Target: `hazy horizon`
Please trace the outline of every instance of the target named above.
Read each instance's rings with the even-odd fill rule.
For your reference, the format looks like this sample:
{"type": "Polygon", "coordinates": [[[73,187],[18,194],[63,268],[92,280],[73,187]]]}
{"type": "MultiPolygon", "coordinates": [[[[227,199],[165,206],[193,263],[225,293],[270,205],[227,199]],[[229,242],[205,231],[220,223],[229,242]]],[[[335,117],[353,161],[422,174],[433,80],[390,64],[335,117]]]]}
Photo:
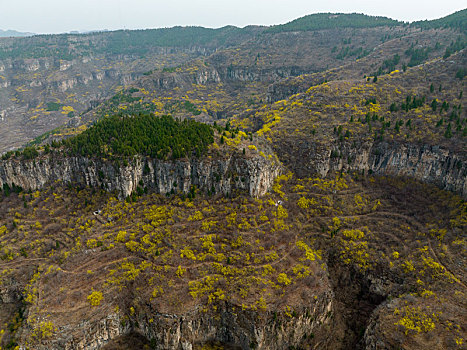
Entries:
{"type": "Polygon", "coordinates": [[[465,8],[465,1],[447,0],[442,3],[435,1],[416,1],[408,2],[400,0],[388,1],[357,0],[350,3],[344,0],[329,1],[325,4],[307,0],[238,0],[234,2],[223,3],[212,0],[201,0],[196,2],[184,0],[165,2],[150,0],[101,0],[97,3],[93,0],[68,1],[65,3],[58,0],[41,0],[40,3],[29,0],[18,0],[14,2],[6,0],[0,0],[2,10],[0,14],[0,29],[41,34],[67,33],[74,31],[81,32],[126,29],[144,29],[180,26],[199,26],[215,28],[231,25],[242,27],[249,25],[270,25],[281,24],[309,14],[330,12],[349,13],[363,13],[369,15],[390,17],[397,20],[409,22],[420,20],[440,18],[465,8]]]}

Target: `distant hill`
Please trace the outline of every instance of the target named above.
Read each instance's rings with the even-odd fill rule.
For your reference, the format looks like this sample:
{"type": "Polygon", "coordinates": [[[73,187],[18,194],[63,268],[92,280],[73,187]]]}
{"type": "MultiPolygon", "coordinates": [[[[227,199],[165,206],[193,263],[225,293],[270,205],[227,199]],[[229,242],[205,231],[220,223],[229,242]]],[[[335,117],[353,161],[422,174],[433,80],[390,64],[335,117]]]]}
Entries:
{"type": "MultiPolygon", "coordinates": [[[[365,75],[374,78],[440,57],[448,57],[467,46],[467,36],[454,29],[421,30],[414,25],[384,17],[377,17],[360,14],[335,14],[329,13],[305,16],[287,24],[271,27],[261,26],[206,28],[194,26],[138,30],[101,31],[84,34],[35,35],[28,37],[13,37],[0,39],[0,118],[10,122],[0,127],[0,152],[5,152],[38,137],[40,142],[56,127],[91,121],[119,111],[114,109],[126,101],[133,112],[170,114],[177,113],[177,117],[190,118],[195,116],[198,121],[209,122],[230,117],[262,105],[265,101],[276,102],[296,93],[304,92],[311,86],[331,80],[360,79],[365,75]],[[141,91],[155,94],[140,104],[139,98],[146,98],[145,94],[115,94],[141,79],[141,91]],[[334,70],[352,63],[353,71],[334,70]],[[286,83],[281,81],[286,78],[292,79],[286,83]],[[115,100],[105,100],[115,95],[115,100]],[[311,75],[303,79],[298,76],[311,75]],[[199,85],[195,90],[192,84],[199,85]]],[[[438,20],[451,23],[463,15],[465,11],[438,20]]]]}
{"type": "Polygon", "coordinates": [[[413,22],[411,25],[419,27],[426,29],[437,28],[451,28],[459,30],[467,33],[467,8],[442,18],[429,21],[425,20],[426,21],[421,21],[413,22]]]}
{"type": "Polygon", "coordinates": [[[279,32],[302,31],[308,31],[328,29],[339,28],[362,28],[386,26],[394,26],[404,24],[402,22],[385,17],[372,16],[354,13],[350,14],[336,13],[319,13],[305,16],[282,25],[271,26],[267,31],[275,33],[279,32]]]}
{"type": "Polygon", "coordinates": [[[183,27],[178,27],[141,30],[122,30],[107,32],[94,32],[87,34],[36,35],[32,37],[9,43],[0,49],[0,59],[13,58],[35,58],[52,56],[62,59],[69,60],[78,56],[88,56],[92,54],[112,54],[145,55],[161,47],[184,48],[202,47],[206,49],[213,49],[237,45],[255,36],[258,32],[262,31],[262,27],[251,26],[243,28],[228,26],[216,29],[197,27],[183,27]]]}
{"type": "MultiPolygon", "coordinates": [[[[268,32],[276,33],[280,32],[303,31],[308,31],[339,28],[361,28],[402,25],[405,23],[390,18],[378,16],[372,16],[354,13],[350,14],[338,13],[320,13],[305,16],[294,20],[285,24],[272,26],[265,31],[268,32]]],[[[435,28],[450,28],[461,31],[467,32],[467,9],[464,9],[439,19],[431,20],[426,20],[413,22],[409,25],[426,29],[435,28]]]]}
{"type": "Polygon", "coordinates": [[[34,33],[24,32],[20,32],[13,30],[1,30],[0,28],[0,37],[23,37],[36,35],[34,33]]]}

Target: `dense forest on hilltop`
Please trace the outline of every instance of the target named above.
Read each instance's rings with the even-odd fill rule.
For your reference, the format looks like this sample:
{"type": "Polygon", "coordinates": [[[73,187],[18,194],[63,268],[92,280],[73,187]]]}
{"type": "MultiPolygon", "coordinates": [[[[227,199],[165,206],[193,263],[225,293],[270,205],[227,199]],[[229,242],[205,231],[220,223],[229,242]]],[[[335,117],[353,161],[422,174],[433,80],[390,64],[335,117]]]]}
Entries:
{"type": "Polygon", "coordinates": [[[273,33],[295,31],[306,31],[341,28],[366,28],[384,26],[394,26],[404,24],[401,22],[385,17],[379,17],[353,13],[354,14],[345,14],[323,13],[321,14],[315,14],[302,17],[285,24],[271,27],[266,30],[267,32],[273,33]]]}
{"type": "Polygon", "coordinates": [[[459,30],[467,33],[467,9],[459,11],[445,17],[439,19],[428,21],[427,20],[423,21],[418,21],[411,24],[414,26],[420,27],[424,29],[443,28],[450,28],[459,30]]]}
{"type": "MultiPolygon", "coordinates": [[[[406,25],[406,23],[389,18],[380,16],[371,16],[354,13],[350,14],[336,13],[322,13],[318,14],[314,14],[302,17],[282,25],[277,25],[269,28],[264,32],[271,33],[298,31],[307,31],[342,28],[369,28],[385,26],[391,26],[406,25]]],[[[441,28],[449,28],[466,32],[467,30],[467,9],[457,12],[445,17],[438,19],[413,22],[410,26],[419,27],[424,29],[441,28]]]]}
{"type": "Polygon", "coordinates": [[[64,141],[65,148],[72,154],[92,157],[109,155],[118,156],[132,156],[139,154],[161,159],[165,159],[169,156],[174,159],[195,155],[199,156],[205,153],[209,145],[214,142],[213,129],[208,125],[188,120],[177,120],[170,116],[157,117],[145,114],[140,114],[135,116],[116,116],[105,118],[97,122],[85,132],[64,141]]]}
{"type": "Polygon", "coordinates": [[[229,46],[236,43],[236,38],[245,34],[249,35],[252,30],[247,28],[243,29],[232,26],[228,26],[217,29],[198,27],[178,27],[143,30],[123,30],[114,32],[108,38],[103,46],[99,47],[96,51],[100,53],[125,54],[123,53],[140,54],[145,54],[151,51],[155,47],[189,47],[214,45],[223,46],[229,46]]]}
{"type": "Polygon", "coordinates": [[[64,60],[71,60],[77,56],[89,56],[93,54],[116,55],[124,54],[133,55],[144,55],[150,53],[158,47],[185,47],[190,48],[198,46],[208,47],[229,46],[234,45],[253,35],[259,28],[254,27],[238,28],[231,25],[216,29],[192,26],[188,27],[179,27],[138,30],[123,30],[108,32],[100,32],[84,34],[38,35],[20,40],[0,42],[0,59],[19,58],[39,58],[52,56],[64,60]]]}

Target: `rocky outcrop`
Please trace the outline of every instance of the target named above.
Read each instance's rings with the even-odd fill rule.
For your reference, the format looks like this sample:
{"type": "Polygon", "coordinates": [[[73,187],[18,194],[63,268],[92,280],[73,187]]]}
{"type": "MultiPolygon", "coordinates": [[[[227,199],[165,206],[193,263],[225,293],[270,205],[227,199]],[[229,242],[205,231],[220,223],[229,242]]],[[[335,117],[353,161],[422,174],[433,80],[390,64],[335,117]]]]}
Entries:
{"type": "Polygon", "coordinates": [[[300,67],[292,66],[277,68],[269,69],[259,68],[253,67],[230,66],[226,67],[219,67],[219,73],[221,77],[224,81],[235,81],[247,82],[252,81],[271,82],[276,80],[300,75],[306,73],[307,71],[300,67]]]}
{"type": "MultiPolygon", "coordinates": [[[[386,336],[383,335],[381,331],[379,321],[375,315],[378,315],[378,309],[374,311],[374,315],[370,319],[364,334],[364,336],[361,342],[362,347],[366,350],[378,350],[389,349],[394,348],[386,343],[386,336]]],[[[387,306],[383,305],[378,308],[383,309],[387,306]]]]}
{"type": "Polygon", "coordinates": [[[109,191],[115,191],[123,198],[129,195],[140,187],[154,190],[159,193],[182,192],[187,193],[193,185],[202,190],[216,193],[229,194],[236,190],[246,191],[252,196],[257,197],[266,193],[281,170],[279,164],[270,161],[258,155],[253,157],[247,157],[235,154],[220,158],[214,159],[206,157],[168,161],[139,157],[128,160],[113,161],[80,157],[67,157],[52,154],[31,160],[14,159],[0,161],[0,186],[18,186],[27,190],[41,189],[45,184],[59,181],[97,188],[102,188],[109,191]]]}
{"type": "MultiPolygon", "coordinates": [[[[76,325],[67,325],[58,327],[55,331],[56,335],[53,340],[45,341],[41,344],[34,344],[34,349],[52,349],[75,350],[96,350],[101,348],[109,341],[123,334],[127,334],[130,330],[130,325],[122,321],[120,315],[113,313],[103,319],[93,322],[85,320],[76,325]],[[73,334],[81,334],[79,339],[73,338],[73,334]]],[[[32,331],[31,326],[25,326],[22,330],[22,335],[26,340],[32,331]]],[[[18,349],[22,350],[31,349],[30,345],[20,345],[18,349]]]]}
{"type": "Polygon", "coordinates": [[[323,83],[326,81],[325,74],[305,74],[298,77],[293,75],[289,76],[285,79],[276,82],[269,85],[267,90],[266,101],[269,103],[273,103],[280,100],[286,99],[291,96],[300,93],[304,92],[312,86],[318,85],[323,83]]]}
{"type": "Polygon", "coordinates": [[[300,176],[309,176],[309,174],[316,174],[323,177],[332,171],[358,171],[370,174],[411,177],[423,182],[435,184],[444,189],[458,193],[467,199],[467,165],[465,159],[455,152],[438,146],[368,141],[356,144],[355,143],[341,142],[337,144],[313,143],[308,140],[295,141],[293,146],[300,149],[293,158],[286,154],[280,156],[285,164],[290,166],[300,176]]]}
{"type": "Polygon", "coordinates": [[[379,175],[402,176],[412,177],[423,182],[431,183],[435,184],[444,189],[459,193],[467,198],[467,167],[465,162],[457,155],[452,151],[435,146],[407,144],[392,144],[384,142],[383,143],[373,144],[371,148],[359,150],[350,151],[346,154],[345,150],[342,151],[344,157],[329,162],[330,166],[336,170],[345,169],[345,162],[350,163],[349,167],[353,170],[365,170],[379,175]]]}

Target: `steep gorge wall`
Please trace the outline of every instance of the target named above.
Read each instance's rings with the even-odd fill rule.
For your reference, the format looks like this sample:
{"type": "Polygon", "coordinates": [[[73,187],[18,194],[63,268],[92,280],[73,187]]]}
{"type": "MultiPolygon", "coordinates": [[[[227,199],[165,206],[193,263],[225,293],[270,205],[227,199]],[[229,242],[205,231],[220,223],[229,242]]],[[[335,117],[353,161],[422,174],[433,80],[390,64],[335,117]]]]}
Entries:
{"type": "Polygon", "coordinates": [[[467,199],[467,165],[465,159],[455,152],[438,146],[403,143],[376,142],[370,141],[354,144],[343,142],[333,144],[315,143],[309,140],[291,140],[294,144],[285,144],[286,148],[295,147],[300,149],[292,157],[290,153],[280,155],[280,150],[276,149],[281,159],[285,165],[289,165],[298,176],[309,176],[314,173],[323,177],[332,171],[358,171],[380,175],[411,177],[423,182],[435,184],[443,189],[455,192],[467,199]]]}
{"type": "MultiPolygon", "coordinates": [[[[298,307],[293,317],[288,316],[280,312],[260,312],[253,310],[243,310],[228,303],[218,306],[217,311],[205,311],[202,307],[197,307],[182,314],[166,314],[160,313],[155,310],[139,313],[129,319],[119,314],[111,313],[102,319],[93,322],[85,321],[72,328],[68,325],[59,327],[54,338],[40,344],[35,344],[37,349],[97,350],[113,339],[131,332],[136,331],[151,340],[157,350],[192,350],[194,346],[214,341],[226,344],[234,344],[242,349],[275,350],[286,349],[299,346],[306,337],[332,322],[332,315],[334,311],[333,291],[327,290],[314,299],[310,300],[308,304],[298,307]]],[[[25,328],[24,335],[26,336],[30,330],[25,328]]]]}
{"type": "Polygon", "coordinates": [[[174,191],[188,192],[193,184],[202,190],[218,193],[228,194],[236,190],[247,191],[252,197],[258,197],[266,193],[272,185],[275,178],[280,172],[280,164],[269,161],[260,156],[246,157],[235,154],[216,159],[206,157],[165,161],[141,157],[135,157],[125,165],[106,160],[81,157],[66,157],[52,154],[31,160],[23,160],[13,159],[0,161],[0,187],[7,183],[10,187],[15,185],[27,190],[38,190],[48,183],[59,181],[97,188],[102,188],[109,191],[115,191],[124,199],[139,187],[152,189],[159,193],[165,194],[174,191]]]}
{"type": "Polygon", "coordinates": [[[215,341],[227,344],[234,344],[242,349],[258,349],[279,350],[299,346],[303,339],[314,331],[330,321],[333,309],[333,293],[329,290],[314,300],[310,300],[309,304],[297,308],[296,315],[292,318],[279,312],[260,312],[252,310],[242,310],[227,303],[220,305],[216,313],[205,312],[200,309],[183,315],[176,315],[158,314],[152,312],[148,315],[139,315],[136,321],[139,326],[137,330],[150,339],[154,339],[158,350],[175,349],[192,349],[195,344],[201,344],[211,341],[215,341]],[[149,322],[149,318],[154,318],[154,322],[149,322]]]}
{"type": "Polygon", "coordinates": [[[196,66],[196,73],[156,71],[149,77],[143,77],[138,83],[147,90],[165,91],[177,88],[190,90],[193,84],[202,85],[224,83],[226,84],[240,82],[271,82],[284,78],[297,76],[307,72],[299,67],[291,66],[266,69],[257,67],[243,66],[230,66],[226,64],[214,62],[208,66],[196,66]]]}

